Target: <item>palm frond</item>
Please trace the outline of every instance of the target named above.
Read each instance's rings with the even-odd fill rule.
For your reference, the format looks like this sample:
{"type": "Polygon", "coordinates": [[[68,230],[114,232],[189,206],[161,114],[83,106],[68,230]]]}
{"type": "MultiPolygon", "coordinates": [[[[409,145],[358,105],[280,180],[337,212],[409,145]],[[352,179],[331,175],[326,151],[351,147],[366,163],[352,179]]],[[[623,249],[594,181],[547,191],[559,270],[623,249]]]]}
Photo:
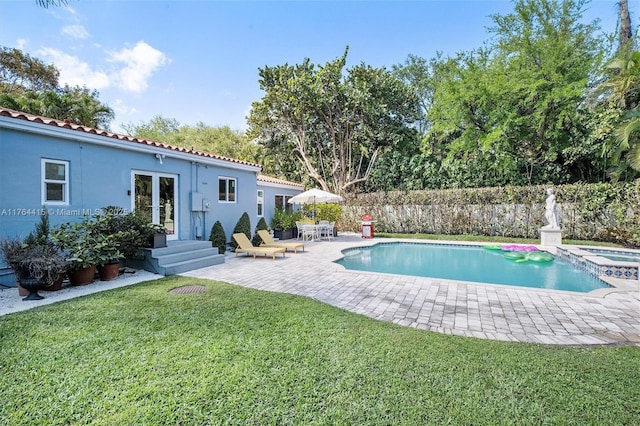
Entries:
{"type": "Polygon", "coordinates": [[[67,0],[36,0],[37,4],[42,7],[47,8],[50,6],[65,6],[69,3],[68,2],[67,0]]]}

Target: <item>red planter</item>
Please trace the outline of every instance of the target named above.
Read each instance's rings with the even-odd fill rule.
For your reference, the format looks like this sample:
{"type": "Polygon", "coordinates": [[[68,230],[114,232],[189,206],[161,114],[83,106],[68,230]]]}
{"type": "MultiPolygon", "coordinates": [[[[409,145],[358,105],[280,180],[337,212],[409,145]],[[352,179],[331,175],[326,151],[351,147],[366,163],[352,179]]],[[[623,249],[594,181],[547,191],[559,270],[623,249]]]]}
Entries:
{"type": "Polygon", "coordinates": [[[118,277],[120,268],[120,262],[116,263],[108,264],[98,266],[98,271],[101,281],[107,281],[112,280],[118,277]]]}
{"type": "Polygon", "coordinates": [[[95,277],[95,269],[96,269],[94,265],[86,268],[73,270],[68,272],[69,280],[70,280],[70,284],[76,286],[85,285],[89,284],[93,282],[95,277]]]}

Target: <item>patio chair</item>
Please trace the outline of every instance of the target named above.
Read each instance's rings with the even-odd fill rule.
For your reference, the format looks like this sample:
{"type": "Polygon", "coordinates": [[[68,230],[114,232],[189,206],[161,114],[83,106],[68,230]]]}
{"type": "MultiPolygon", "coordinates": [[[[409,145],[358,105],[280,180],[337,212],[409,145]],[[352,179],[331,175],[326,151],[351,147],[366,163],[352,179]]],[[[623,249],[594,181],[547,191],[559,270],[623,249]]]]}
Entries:
{"type": "Polygon", "coordinates": [[[325,220],[321,220],[323,221],[320,221],[318,227],[319,237],[320,239],[325,238],[330,241],[333,237],[333,229],[335,222],[330,222],[325,220]]]}
{"type": "Polygon", "coordinates": [[[283,243],[275,241],[271,236],[268,231],[264,230],[258,230],[258,234],[262,240],[263,244],[259,247],[278,247],[286,249],[284,250],[290,249],[297,253],[297,249],[301,248],[304,252],[304,244],[296,242],[294,243],[283,243]]]}
{"type": "Polygon", "coordinates": [[[244,233],[233,233],[233,238],[239,246],[235,249],[236,256],[240,253],[247,253],[247,255],[252,254],[255,260],[257,254],[263,254],[266,256],[271,255],[275,261],[276,253],[282,253],[283,257],[285,256],[285,248],[275,247],[257,247],[253,246],[251,242],[244,233]]]}
{"type": "Polygon", "coordinates": [[[301,225],[302,233],[302,240],[305,241],[314,241],[318,239],[319,239],[318,228],[318,226],[314,224],[308,223],[304,223],[304,221],[301,225]]]}
{"type": "Polygon", "coordinates": [[[303,233],[302,222],[298,221],[296,221],[297,233],[297,239],[299,240],[303,239],[303,233]]]}

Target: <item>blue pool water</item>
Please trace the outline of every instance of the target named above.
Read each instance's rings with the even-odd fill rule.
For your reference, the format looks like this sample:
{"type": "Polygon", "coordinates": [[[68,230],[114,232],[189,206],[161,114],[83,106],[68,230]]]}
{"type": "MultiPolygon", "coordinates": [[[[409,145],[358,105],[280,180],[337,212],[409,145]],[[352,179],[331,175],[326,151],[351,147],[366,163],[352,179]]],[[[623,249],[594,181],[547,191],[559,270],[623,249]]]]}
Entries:
{"type": "Polygon", "coordinates": [[[385,273],[477,282],[571,291],[586,292],[601,288],[610,288],[610,286],[596,277],[574,267],[569,263],[556,259],[547,263],[524,262],[520,263],[505,258],[501,250],[487,250],[477,246],[416,243],[383,243],[367,247],[361,247],[343,250],[344,257],[336,262],[348,269],[385,273]]]}
{"type": "Polygon", "coordinates": [[[640,254],[629,253],[625,252],[614,251],[602,249],[598,249],[584,248],[584,250],[599,256],[604,257],[610,260],[616,261],[633,262],[640,262],[640,254]]]}

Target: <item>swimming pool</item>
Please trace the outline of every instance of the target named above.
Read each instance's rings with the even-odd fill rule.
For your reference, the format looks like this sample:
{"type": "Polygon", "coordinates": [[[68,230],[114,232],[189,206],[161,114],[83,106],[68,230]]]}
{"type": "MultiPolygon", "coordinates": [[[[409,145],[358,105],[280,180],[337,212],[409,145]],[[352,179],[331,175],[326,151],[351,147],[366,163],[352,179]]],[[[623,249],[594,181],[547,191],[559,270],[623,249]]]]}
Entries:
{"type": "Polygon", "coordinates": [[[636,253],[621,251],[609,250],[603,249],[583,248],[583,250],[587,251],[596,255],[601,256],[610,260],[622,262],[640,262],[640,254],[636,253]]]}
{"type": "Polygon", "coordinates": [[[360,247],[343,250],[344,257],[336,262],[348,269],[375,272],[497,284],[582,292],[611,287],[602,280],[579,269],[567,262],[559,259],[547,263],[525,262],[519,263],[505,258],[502,251],[484,249],[480,246],[422,243],[400,243],[380,243],[367,247],[360,247]]]}

